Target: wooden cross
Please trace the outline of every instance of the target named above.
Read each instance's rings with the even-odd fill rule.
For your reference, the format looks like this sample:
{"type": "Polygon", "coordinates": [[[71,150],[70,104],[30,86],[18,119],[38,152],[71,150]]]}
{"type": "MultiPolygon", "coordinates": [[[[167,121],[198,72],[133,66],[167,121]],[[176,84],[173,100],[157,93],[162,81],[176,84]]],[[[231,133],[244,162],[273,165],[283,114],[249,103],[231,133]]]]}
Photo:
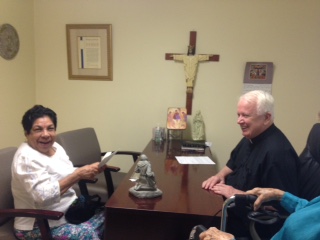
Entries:
{"type": "MultiPolygon", "coordinates": [[[[190,115],[192,114],[192,107],[193,91],[193,87],[187,87],[186,98],[186,102],[187,114],[190,115]]],[[[195,31],[190,31],[189,46],[189,54],[191,48],[191,55],[194,55],[196,50],[196,36],[197,32],[195,31]]],[[[207,54],[199,54],[199,56],[202,55],[209,55],[208,59],[205,61],[219,61],[219,55],[207,54]]],[[[174,60],[174,55],[182,55],[184,54],[176,53],[166,53],[165,55],[165,59],[168,60],[174,60]]]]}

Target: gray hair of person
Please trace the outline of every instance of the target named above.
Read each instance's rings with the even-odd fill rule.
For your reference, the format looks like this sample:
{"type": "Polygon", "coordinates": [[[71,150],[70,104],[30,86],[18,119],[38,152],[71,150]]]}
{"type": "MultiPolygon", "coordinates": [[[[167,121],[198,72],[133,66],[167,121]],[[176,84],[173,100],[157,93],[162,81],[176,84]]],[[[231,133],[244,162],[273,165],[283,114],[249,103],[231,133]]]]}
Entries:
{"type": "Polygon", "coordinates": [[[259,90],[254,90],[249,92],[248,92],[239,97],[239,101],[244,100],[250,103],[256,102],[256,106],[257,108],[256,110],[258,115],[262,115],[268,113],[271,115],[272,122],[274,119],[274,100],[273,96],[269,93],[265,91],[259,90]]]}

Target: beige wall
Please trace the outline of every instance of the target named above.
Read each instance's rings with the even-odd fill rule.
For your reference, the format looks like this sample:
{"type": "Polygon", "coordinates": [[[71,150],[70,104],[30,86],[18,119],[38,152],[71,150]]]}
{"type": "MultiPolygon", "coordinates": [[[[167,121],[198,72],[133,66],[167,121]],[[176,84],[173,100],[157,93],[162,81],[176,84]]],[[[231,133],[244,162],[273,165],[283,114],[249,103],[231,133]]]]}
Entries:
{"type": "Polygon", "coordinates": [[[59,115],[58,132],[89,126],[95,127],[103,150],[120,149],[142,150],[151,138],[151,129],[158,123],[165,127],[166,111],[168,107],[185,106],[185,89],[183,64],[164,60],[165,53],[170,52],[186,53],[188,42],[189,32],[193,30],[197,31],[197,53],[211,53],[220,55],[220,62],[207,62],[199,65],[193,105],[193,113],[200,109],[205,120],[207,140],[213,142],[212,151],[220,168],[224,165],[232,149],[242,136],[236,122],[236,101],[242,91],[245,63],[251,61],[269,61],[275,64],[273,94],[276,100],[276,125],[283,130],[299,153],[304,146],[308,131],[317,119],[316,115],[320,107],[318,92],[320,88],[320,47],[319,16],[320,2],[316,0],[271,0],[220,1],[214,0],[161,0],[120,0],[34,0],[34,35],[32,20],[32,1],[9,0],[0,5],[11,6],[12,13],[1,17],[3,21],[11,21],[17,26],[27,25],[26,30],[22,27],[17,30],[27,35],[21,44],[28,47],[21,55],[28,54],[29,61],[24,64],[18,62],[20,57],[10,62],[0,59],[0,71],[8,65],[17,65],[28,73],[7,72],[0,82],[8,87],[7,97],[0,96],[1,100],[9,98],[7,107],[1,105],[0,111],[4,112],[19,105],[6,125],[1,124],[1,146],[6,145],[4,139],[12,138],[11,143],[15,143],[22,138],[17,134],[21,124],[16,120],[33,101],[53,108],[59,115]],[[113,24],[113,49],[114,77],[113,81],[90,81],[68,80],[67,67],[65,24],[104,23],[113,24]],[[19,97],[15,96],[17,85],[16,78],[26,86],[27,90],[19,93],[19,97]],[[27,11],[16,15],[14,7],[26,7],[27,11]],[[33,70],[35,64],[35,83],[32,87],[34,74],[33,70]],[[21,14],[27,14],[26,19],[20,18],[21,14]],[[35,49],[32,42],[33,35],[35,40],[35,49]],[[15,79],[13,84],[8,78],[15,79]]]}
{"type": "Polygon", "coordinates": [[[20,41],[20,49],[15,58],[9,61],[0,57],[0,148],[10,146],[16,146],[21,143],[24,139],[22,128],[20,123],[22,115],[27,108],[34,104],[35,100],[35,61],[34,36],[33,19],[34,21],[33,10],[33,1],[29,0],[0,0],[0,25],[8,23],[15,27],[18,33],[20,41]]]}

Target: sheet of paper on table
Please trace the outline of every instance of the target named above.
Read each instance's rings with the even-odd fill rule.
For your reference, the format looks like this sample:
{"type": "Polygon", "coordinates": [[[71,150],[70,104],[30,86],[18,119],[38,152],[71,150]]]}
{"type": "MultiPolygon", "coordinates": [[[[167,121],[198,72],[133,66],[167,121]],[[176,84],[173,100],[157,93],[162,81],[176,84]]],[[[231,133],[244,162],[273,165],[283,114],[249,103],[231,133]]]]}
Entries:
{"type": "Polygon", "coordinates": [[[176,156],[175,158],[177,159],[180,164],[208,164],[213,165],[215,164],[209,157],[205,156],[176,156]]]}

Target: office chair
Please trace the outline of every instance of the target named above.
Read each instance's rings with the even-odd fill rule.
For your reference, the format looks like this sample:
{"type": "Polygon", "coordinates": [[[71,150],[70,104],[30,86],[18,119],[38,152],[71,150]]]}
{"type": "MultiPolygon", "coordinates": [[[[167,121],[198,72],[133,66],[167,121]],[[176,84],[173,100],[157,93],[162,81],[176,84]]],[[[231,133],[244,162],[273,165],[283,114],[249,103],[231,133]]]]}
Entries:
{"type": "Polygon", "coordinates": [[[299,191],[298,196],[305,199],[309,200],[309,201],[316,197],[320,195],[320,183],[319,185],[320,179],[320,123],[315,123],[311,129],[308,136],[306,145],[299,157],[300,159],[300,172],[299,187],[299,191]]]}
{"type": "MultiPolygon", "coordinates": [[[[57,134],[56,142],[57,142],[64,148],[70,159],[73,163],[75,167],[79,167],[96,162],[101,162],[101,157],[106,153],[101,151],[101,150],[96,133],[94,128],[89,127],[87,128],[77,129],[57,134]]],[[[99,174],[97,177],[97,182],[85,181],[81,181],[78,183],[79,189],[76,185],[74,187],[78,194],[87,195],[91,195],[98,194],[101,198],[103,202],[110,198],[116,188],[121,182],[126,173],[121,173],[119,167],[107,166],[107,167],[103,174],[99,174]]],[[[117,151],[116,155],[127,155],[132,157],[133,163],[136,161],[141,154],[140,152],[128,151],[117,151]]]]}
{"type": "Polygon", "coordinates": [[[17,149],[16,147],[8,147],[6,148],[0,149],[0,187],[1,191],[0,206],[0,239],[4,239],[9,240],[16,239],[13,233],[13,221],[14,217],[28,217],[35,218],[39,226],[41,233],[42,239],[53,239],[49,227],[48,220],[59,220],[64,214],[61,212],[44,210],[32,209],[14,209],[14,205],[13,198],[11,190],[11,166],[14,155],[17,149]]]}

